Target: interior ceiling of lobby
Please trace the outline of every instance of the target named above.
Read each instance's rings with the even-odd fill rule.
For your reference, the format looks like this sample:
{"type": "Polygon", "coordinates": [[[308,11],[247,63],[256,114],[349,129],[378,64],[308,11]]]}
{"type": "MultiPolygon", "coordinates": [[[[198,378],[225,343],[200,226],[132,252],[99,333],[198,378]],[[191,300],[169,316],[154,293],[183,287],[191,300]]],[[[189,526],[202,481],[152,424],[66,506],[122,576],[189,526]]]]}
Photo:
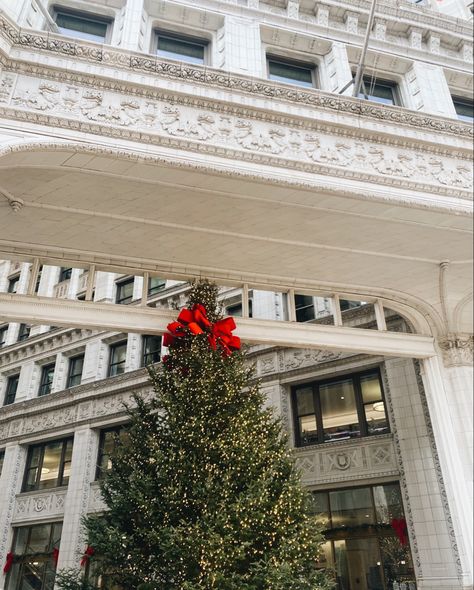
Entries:
{"type": "Polygon", "coordinates": [[[423,209],[392,201],[381,202],[275,185],[248,179],[208,174],[190,169],[176,169],[116,158],[105,165],[106,156],[57,152],[45,162],[44,153],[11,153],[0,160],[0,187],[26,203],[17,213],[0,198],[0,247],[4,254],[10,248],[32,247],[37,252],[63,252],[71,258],[75,252],[86,261],[96,255],[129,262],[131,267],[145,263],[199,269],[208,274],[241,276],[244,280],[262,276],[275,278],[275,282],[291,287],[295,283],[319,283],[343,290],[383,289],[396,291],[436,305],[439,301],[439,263],[450,260],[448,294],[453,306],[468,295],[471,284],[472,235],[471,218],[448,211],[423,209]]]}

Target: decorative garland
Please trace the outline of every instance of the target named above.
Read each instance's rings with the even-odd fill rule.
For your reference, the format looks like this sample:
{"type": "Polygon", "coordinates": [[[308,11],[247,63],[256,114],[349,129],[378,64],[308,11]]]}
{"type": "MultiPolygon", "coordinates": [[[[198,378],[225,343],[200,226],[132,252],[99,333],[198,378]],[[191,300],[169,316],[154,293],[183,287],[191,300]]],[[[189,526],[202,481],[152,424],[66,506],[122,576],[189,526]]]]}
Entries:
{"type": "MultiPolygon", "coordinates": [[[[191,308],[186,308],[180,311],[177,321],[172,322],[167,326],[168,332],[164,334],[163,341],[163,345],[167,347],[173,347],[179,344],[180,339],[187,335],[195,335],[207,334],[207,340],[213,351],[220,347],[224,356],[230,356],[234,351],[239,350],[241,346],[241,342],[239,337],[233,335],[232,331],[236,329],[236,325],[234,320],[231,316],[211,324],[207,316],[207,312],[204,306],[200,304],[196,304],[191,308]]],[[[164,359],[166,365],[166,356],[164,359]]]]}

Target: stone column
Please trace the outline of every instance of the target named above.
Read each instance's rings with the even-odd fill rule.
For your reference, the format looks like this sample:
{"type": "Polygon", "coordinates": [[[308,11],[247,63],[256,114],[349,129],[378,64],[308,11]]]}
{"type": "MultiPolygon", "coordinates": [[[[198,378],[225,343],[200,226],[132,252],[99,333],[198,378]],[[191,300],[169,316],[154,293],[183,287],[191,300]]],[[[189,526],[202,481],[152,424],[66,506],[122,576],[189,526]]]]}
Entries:
{"type": "Polygon", "coordinates": [[[401,478],[400,482],[404,501],[411,546],[416,571],[418,590],[452,590],[462,588],[459,584],[458,552],[451,520],[451,514],[445,482],[438,455],[439,442],[434,435],[423,385],[412,360],[406,359],[390,359],[385,362],[387,399],[395,445],[399,457],[401,478]]]}
{"type": "Polygon", "coordinates": [[[415,109],[438,115],[455,117],[456,115],[450,92],[443,70],[440,66],[419,62],[414,62],[412,68],[406,75],[412,105],[415,109]]]}
{"type": "Polygon", "coordinates": [[[243,17],[227,16],[225,18],[223,29],[218,32],[221,39],[221,44],[218,43],[217,51],[222,53],[221,60],[216,54],[214,59],[217,67],[222,67],[229,71],[260,77],[264,75],[263,67],[264,61],[260,33],[260,26],[258,21],[243,17]]]}
{"type": "Polygon", "coordinates": [[[70,479],[65,502],[64,517],[58,564],[58,570],[65,568],[78,568],[85,545],[85,536],[82,524],[82,519],[87,513],[89,504],[90,486],[95,477],[96,463],[99,434],[88,427],[81,426],[75,430],[70,479]]]}
{"type": "Polygon", "coordinates": [[[428,359],[423,362],[423,377],[435,440],[439,455],[440,467],[446,487],[454,534],[459,554],[459,575],[463,588],[472,588],[473,578],[473,522],[472,499],[472,364],[473,336],[464,334],[460,335],[451,334],[439,340],[440,356],[428,359]]]}
{"type": "Polygon", "coordinates": [[[121,48],[134,51],[145,51],[144,44],[145,34],[146,16],[144,6],[144,0],[127,0],[125,7],[124,6],[123,24],[121,28],[121,36],[118,42],[121,48]]]}
{"type": "MultiPolygon", "coordinates": [[[[25,464],[26,458],[26,448],[15,443],[6,446],[3,468],[0,479],[0,563],[3,569],[7,553],[11,550],[12,538],[13,538],[11,525],[14,511],[16,494],[20,492],[25,464]]],[[[0,573],[0,590],[4,588],[5,577],[0,573]]]]}

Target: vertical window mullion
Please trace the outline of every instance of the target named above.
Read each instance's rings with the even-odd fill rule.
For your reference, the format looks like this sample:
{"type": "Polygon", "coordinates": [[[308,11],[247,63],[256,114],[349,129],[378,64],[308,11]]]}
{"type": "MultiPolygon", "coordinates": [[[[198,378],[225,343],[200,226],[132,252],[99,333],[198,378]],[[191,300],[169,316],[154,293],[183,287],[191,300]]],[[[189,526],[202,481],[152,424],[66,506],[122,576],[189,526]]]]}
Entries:
{"type": "Polygon", "coordinates": [[[360,376],[355,376],[352,378],[354,389],[357,409],[357,413],[359,421],[359,425],[361,437],[365,437],[368,436],[368,431],[366,419],[365,414],[365,408],[363,400],[360,382],[360,376]]]}
{"type": "Polygon", "coordinates": [[[322,415],[322,411],[319,392],[319,384],[315,384],[317,385],[313,385],[313,400],[316,418],[316,422],[318,431],[318,439],[319,443],[323,443],[324,441],[323,418],[322,415]]]}
{"type": "Polygon", "coordinates": [[[58,476],[57,483],[56,481],[57,486],[61,486],[63,481],[64,463],[66,450],[67,448],[67,444],[69,439],[63,441],[62,446],[60,461],[58,471],[58,476]]]}
{"type": "Polygon", "coordinates": [[[39,454],[37,473],[35,485],[35,489],[38,490],[40,486],[42,471],[43,467],[44,457],[45,445],[40,446],[40,456],[39,454]]]}
{"type": "Polygon", "coordinates": [[[292,396],[293,421],[294,426],[295,438],[295,446],[302,446],[301,440],[301,436],[299,420],[298,412],[297,399],[297,392],[295,388],[292,388],[291,394],[292,396]]]}

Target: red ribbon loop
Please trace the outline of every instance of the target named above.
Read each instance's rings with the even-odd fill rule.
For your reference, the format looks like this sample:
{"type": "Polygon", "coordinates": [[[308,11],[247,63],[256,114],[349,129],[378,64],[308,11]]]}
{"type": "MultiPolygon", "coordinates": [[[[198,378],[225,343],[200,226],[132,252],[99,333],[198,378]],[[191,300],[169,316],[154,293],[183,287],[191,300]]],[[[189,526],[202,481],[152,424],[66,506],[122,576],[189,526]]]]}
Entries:
{"type": "Polygon", "coordinates": [[[391,522],[391,525],[395,532],[399,540],[401,545],[404,546],[408,544],[408,532],[406,520],[404,518],[398,519],[393,518],[391,522]]]}
{"type": "Polygon", "coordinates": [[[189,333],[196,336],[207,332],[209,344],[214,351],[220,346],[224,355],[228,356],[234,351],[240,349],[241,345],[240,338],[231,334],[236,327],[233,317],[229,317],[218,321],[213,324],[209,321],[205,307],[201,304],[196,304],[191,308],[186,308],[181,310],[176,321],[172,322],[167,326],[168,332],[164,334],[163,341],[163,345],[167,347],[173,346],[177,340],[189,333]]]}
{"type": "Polygon", "coordinates": [[[84,567],[88,563],[90,559],[95,553],[94,547],[88,546],[85,551],[82,557],[80,564],[81,567],[84,567]]]}
{"type": "Polygon", "coordinates": [[[9,552],[6,557],[6,561],[3,569],[3,573],[6,574],[9,572],[13,564],[14,558],[14,554],[13,552],[9,552]]]}

